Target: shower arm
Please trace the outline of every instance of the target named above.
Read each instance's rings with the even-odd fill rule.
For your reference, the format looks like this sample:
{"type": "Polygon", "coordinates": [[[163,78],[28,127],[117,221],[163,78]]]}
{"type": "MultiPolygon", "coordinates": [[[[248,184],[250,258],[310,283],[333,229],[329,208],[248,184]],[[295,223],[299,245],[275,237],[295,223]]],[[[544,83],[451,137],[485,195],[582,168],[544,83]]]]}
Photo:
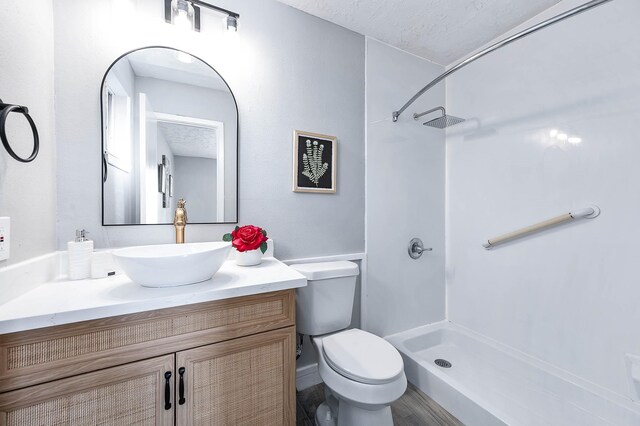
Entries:
{"type": "Polygon", "coordinates": [[[413,103],[426,92],[450,75],[461,69],[467,65],[488,54],[524,37],[549,26],[611,1],[613,0],[593,0],[535,25],[517,33],[488,47],[460,62],[436,78],[424,87],[418,92],[401,108],[397,111],[394,111],[392,116],[393,122],[397,122],[400,115],[413,103]]]}
{"type": "Polygon", "coordinates": [[[438,107],[431,109],[422,113],[414,113],[413,118],[415,119],[413,120],[417,120],[421,117],[432,113],[437,111],[441,111],[443,118],[446,114],[446,111],[444,107],[438,107]]]}

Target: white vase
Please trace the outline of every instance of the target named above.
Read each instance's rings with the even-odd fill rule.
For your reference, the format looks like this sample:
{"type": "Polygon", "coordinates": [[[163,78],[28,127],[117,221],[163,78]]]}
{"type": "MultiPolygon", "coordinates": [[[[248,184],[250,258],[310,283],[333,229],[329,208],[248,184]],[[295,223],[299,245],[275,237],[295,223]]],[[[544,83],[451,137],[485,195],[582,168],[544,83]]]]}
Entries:
{"type": "Polygon", "coordinates": [[[250,266],[259,265],[261,262],[263,254],[260,249],[254,249],[256,250],[251,250],[243,252],[236,251],[236,264],[239,266],[250,266]]]}

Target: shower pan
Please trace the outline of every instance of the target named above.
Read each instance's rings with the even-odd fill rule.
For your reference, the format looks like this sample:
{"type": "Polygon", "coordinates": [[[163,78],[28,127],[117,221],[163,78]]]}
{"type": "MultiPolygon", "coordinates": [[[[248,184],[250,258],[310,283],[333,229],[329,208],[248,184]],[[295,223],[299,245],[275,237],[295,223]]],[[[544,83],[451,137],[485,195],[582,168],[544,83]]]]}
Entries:
{"type": "Polygon", "coordinates": [[[634,426],[640,424],[640,407],[634,403],[567,372],[454,323],[443,321],[386,337],[400,352],[403,358],[407,378],[465,424],[495,426],[515,425],[524,426],[555,425],[604,426],[634,426]]]}

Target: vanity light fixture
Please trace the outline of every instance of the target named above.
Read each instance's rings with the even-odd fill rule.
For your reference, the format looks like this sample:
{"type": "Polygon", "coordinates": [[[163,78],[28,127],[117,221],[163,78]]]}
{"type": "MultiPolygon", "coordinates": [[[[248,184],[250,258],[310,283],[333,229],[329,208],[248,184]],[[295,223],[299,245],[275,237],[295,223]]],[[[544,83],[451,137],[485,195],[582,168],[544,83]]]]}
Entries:
{"type": "Polygon", "coordinates": [[[199,32],[201,27],[200,22],[200,9],[205,8],[226,15],[226,27],[228,30],[237,31],[238,25],[239,14],[204,2],[199,0],[164,0],[165,4],[165,21],[181,27],[188,28],[199,32]]]}

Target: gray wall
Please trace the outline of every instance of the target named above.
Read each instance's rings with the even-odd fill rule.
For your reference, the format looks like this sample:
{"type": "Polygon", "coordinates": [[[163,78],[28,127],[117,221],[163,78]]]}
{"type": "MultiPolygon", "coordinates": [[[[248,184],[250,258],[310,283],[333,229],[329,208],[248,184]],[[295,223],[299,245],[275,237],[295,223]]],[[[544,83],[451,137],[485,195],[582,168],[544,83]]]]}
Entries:
{"type": "MultiPolygon", "coordinates": [[[[53,108],[54,85],[53,80],[53,8],[51,0],[35,0],[27,2],[0,1],[0,96],[5,102],[26,105],[37,126],[40,138],[40,154],[33,162],[26,164],[16,162],[0,145],[0,216],[11,216],[12,237],[11,244],[11,258],[7,261],[0,261],[0,268],[36,256],[51,252],[56,248],[55,227],[56,193],[55,188],[55,142],[53,108]]],[[[16,114],[7,120],[7,133],[14,150],[22,156],[27,156],[31,153],[33,141],[30,129],[25,119],[16,114]]],[[[95,154],[99,160],[99,147],[95,154]]],[[[97,100],[97,91],[93,97],[97,100]]],[[[66,240],[60,241],[61,246],[66,240]]]]}
{"type": "Polygon", "coordinates": [[[212,217],[216,217],[217,195],[217,159],[195,157],[175,156],[173,166],[174,192],[173,201],[183,197],[187,202],[188,220],[191,222],[203,222],[212,217]]]}
{"type": "MultiPolygon", "coordinates": [[[[240,125],[239,158],[239,218],[241,224],[252,223],[265,227],[276,241],[276,255],[283,259],[363,251],[364,240],[364,38],[359,35],[271,0],[219,1],[217,5],[237,11],[242,16],[239,31],[233,35],[224,30],[219,15],[203,13],[203,31],[188,33],[163,22],[162,5],[155,0],[138,0],[127,14],[113,1],[90,0],[82,2],[60,0],[55,2],[56,125],[60,142],[58,149],[58,246],[62,247],[76,227],[87,227],[99,247],[172,242],[174,230],[167,226],[100,227],[100,112],[98,98],[101,79],[109,65],[120,55],[128,50],[151,45],[164,45],[185,50],[207,61],[227,80],[238,101],[240,125]],[[295,128],[338,136],[338,192],[334,195],[298,194],[291,191],[292,135],[295,128]]],[[[187,241],[219,240],[233,225],[191,225],[186,232],[187,241]]]]}

